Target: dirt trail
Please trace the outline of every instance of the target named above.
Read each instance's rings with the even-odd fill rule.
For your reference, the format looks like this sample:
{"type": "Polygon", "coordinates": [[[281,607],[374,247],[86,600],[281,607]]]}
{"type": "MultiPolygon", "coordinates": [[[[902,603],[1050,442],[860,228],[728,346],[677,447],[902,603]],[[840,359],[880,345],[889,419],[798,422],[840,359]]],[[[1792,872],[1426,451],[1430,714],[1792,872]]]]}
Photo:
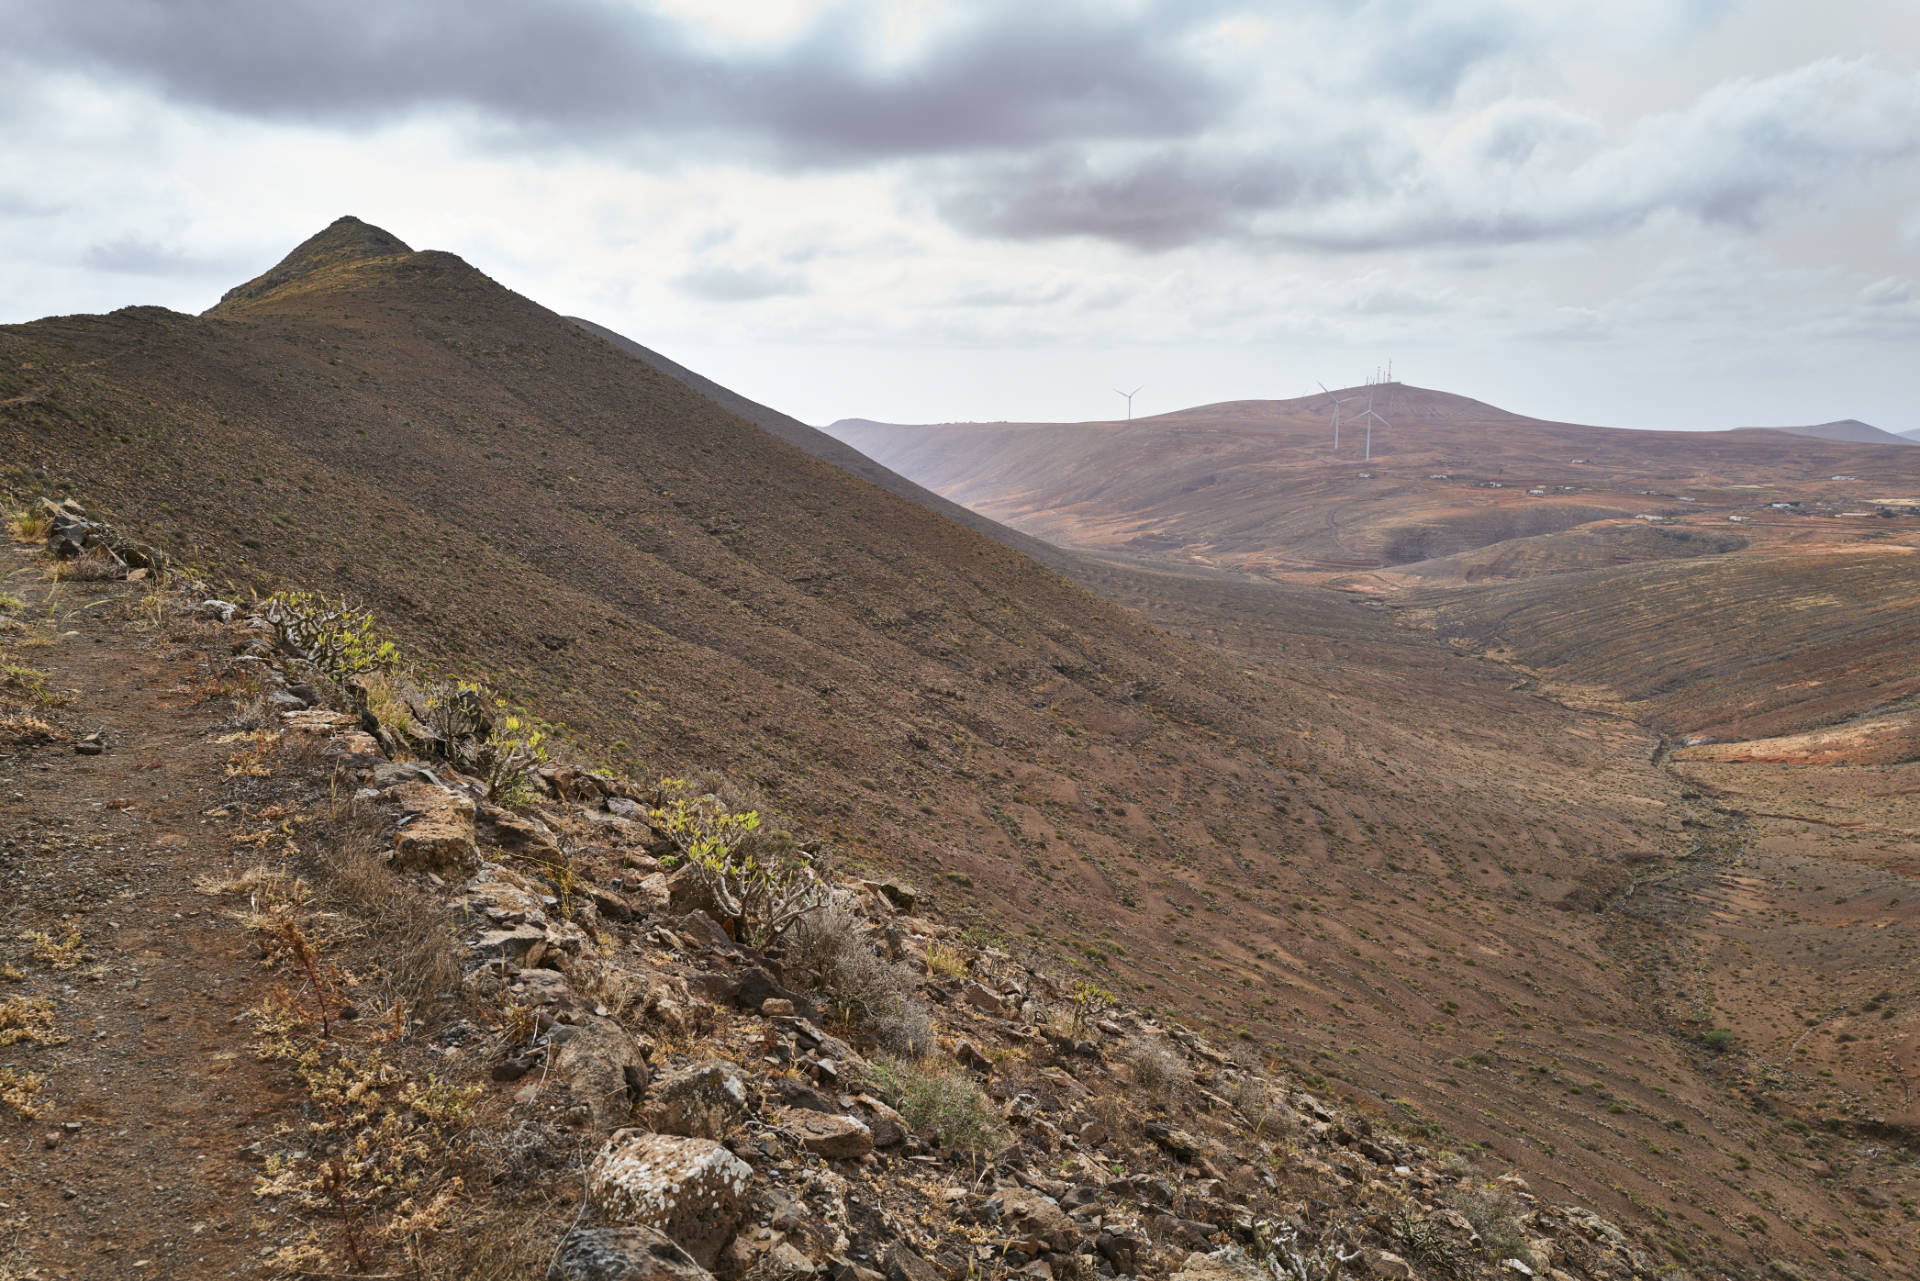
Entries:
{"type": "Polygon", "coordinates": [[[0,1279],[258,1276],[260,1252],[281,1224],[252,1194],[259,1159],[241,1150],[265,1138],[291,1107],[285,1073],[251,1054],[249,1009],[265,992],[255,947],[194,880],[226,872],[235,846],[220,805],[222,769],[233,748],[215,742],[228,704],[214,692],[201,633],[174,618],[154,628],[137,620],[143,584],[48,583],[40,560],[0,547],[5,593],[22,599],[37,630],[0,636],[8,657],[47,674],[49,687],[70,692],[68,705],[39,712],[66,736],[53,744],[0,746],[0,958],[25,977],[0,983],[0,1002],[51,1000],[58,1043],[0,1045],[0,1067],[44,1077],[31,1119],[0,1103],[0,1279]],[[28,930],[65,940],[74,927],[79,939],[75,955],[35,959],[28,930]],[[105,738],[101,755],[81,755],[72,741],[97,731],[105,738]]]}

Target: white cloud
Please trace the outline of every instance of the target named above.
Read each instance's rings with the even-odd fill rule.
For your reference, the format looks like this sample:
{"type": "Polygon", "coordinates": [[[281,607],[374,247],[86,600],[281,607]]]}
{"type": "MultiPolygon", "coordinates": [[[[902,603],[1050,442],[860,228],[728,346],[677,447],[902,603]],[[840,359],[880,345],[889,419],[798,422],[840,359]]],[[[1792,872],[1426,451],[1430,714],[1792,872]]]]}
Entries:
{"type": "Polygon", "coordinates": [[[1788,0],[1323,0],[1285,8],[1224,0],[1033,5],[795,0],[718,7],[563,0],[536,32],[509,16],[404,0],[341,22],[342,4],[157,9],[0,3],[11,38],[0,52],[0,321],[152,301],[196,311],[342,212],[360,215],[423,247],[447,248],[555,309],[594,317],[804,417],[1090,416],[1110,408],[1080,398],[1136,371],[1166,397],[1292,393],[1398,354],[1411,375],[1557,417],[1622,420],[1679,413],[1701,379],[1725,380],[1698,404],[1741,421],[1783,420],[1783,405],[1826,403],[1819,416],[1891,420],[1920,399],[1920,376],[1885,351],[1913,337],[1920,198],[1920,74],[1905,60],[1920,9],[1835,0],[1817,10],[1788,0]],[[690,68],[715,74],[674,98],[690,68]]]}

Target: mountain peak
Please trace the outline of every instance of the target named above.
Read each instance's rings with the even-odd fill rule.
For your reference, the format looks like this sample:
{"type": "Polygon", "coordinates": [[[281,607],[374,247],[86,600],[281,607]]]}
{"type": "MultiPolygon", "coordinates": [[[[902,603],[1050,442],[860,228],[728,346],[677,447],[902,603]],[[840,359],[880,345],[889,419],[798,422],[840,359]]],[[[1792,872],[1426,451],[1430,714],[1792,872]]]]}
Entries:
{"type": "Polygon", "coordinates": [[[270,270],[224,293],[215,311],[315,287],[341,273],[373,263],[387,262],[413,254],[411,247],[383,229],[349,215],[341,217],[320,232],[300,244],[270,270]]]}

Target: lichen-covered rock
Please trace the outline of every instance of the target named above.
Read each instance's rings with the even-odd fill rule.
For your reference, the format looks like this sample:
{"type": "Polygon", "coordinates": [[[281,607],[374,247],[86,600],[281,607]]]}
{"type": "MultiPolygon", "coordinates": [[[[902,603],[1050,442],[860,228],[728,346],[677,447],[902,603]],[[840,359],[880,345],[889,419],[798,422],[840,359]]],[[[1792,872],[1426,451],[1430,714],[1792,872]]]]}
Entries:
{"type": "Polygon", "coordinates": [[[710,1273],[668,1237],[649,1227],[630,1226],[626,1227],[575,1228],[563,1239],[547,1272],[546,1281],[711,1281],[710,1273]]]}
{"type": "Polygon", "coordinates": [[[751,1100],[745,1078],[736,1065],[718,1060],[695,1065],[661,1078],[650,1091],[648,1109],[656,1130],[666,1134],[718,1140],[749,1114],[751,1100]]]}
{"type": "Polygon", "coordinates": [[[753,1170],[718,1143],[704,1139],[659,1134],[617,1133],[602,1149],[587,1172],[587,1204],[600,1222],[611,1225],[652,1227],[668,1236],[704,1267],[711,1265],[740,1222],[742,1201],[753,1170]]]}

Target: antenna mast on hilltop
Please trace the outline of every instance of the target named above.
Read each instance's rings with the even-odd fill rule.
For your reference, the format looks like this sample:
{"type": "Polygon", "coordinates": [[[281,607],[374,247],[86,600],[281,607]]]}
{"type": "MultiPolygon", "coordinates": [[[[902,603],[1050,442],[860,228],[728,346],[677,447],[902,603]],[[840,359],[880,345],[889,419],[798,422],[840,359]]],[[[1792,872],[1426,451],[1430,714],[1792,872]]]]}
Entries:
{"type": "Polygon", "coordinates": [[[1134,397],[1142,387],[1136,387],[1132,392],[1115,390],[1115,394],[1124,398],[1127,406],[1126,418],[1129,422],[1131,418],[1134,397]]]}
{"type": "Polygon", "coordinates": [[[1339,445],[1339,434],[1341,418],[1341,411],[1340,406],[1352,400],[1357,400],[1358,396],[1337,397],[1322,383],[1317,383],[1322,389],[1333,401],[1333,451],[1337,457],[1339,445]]]}

